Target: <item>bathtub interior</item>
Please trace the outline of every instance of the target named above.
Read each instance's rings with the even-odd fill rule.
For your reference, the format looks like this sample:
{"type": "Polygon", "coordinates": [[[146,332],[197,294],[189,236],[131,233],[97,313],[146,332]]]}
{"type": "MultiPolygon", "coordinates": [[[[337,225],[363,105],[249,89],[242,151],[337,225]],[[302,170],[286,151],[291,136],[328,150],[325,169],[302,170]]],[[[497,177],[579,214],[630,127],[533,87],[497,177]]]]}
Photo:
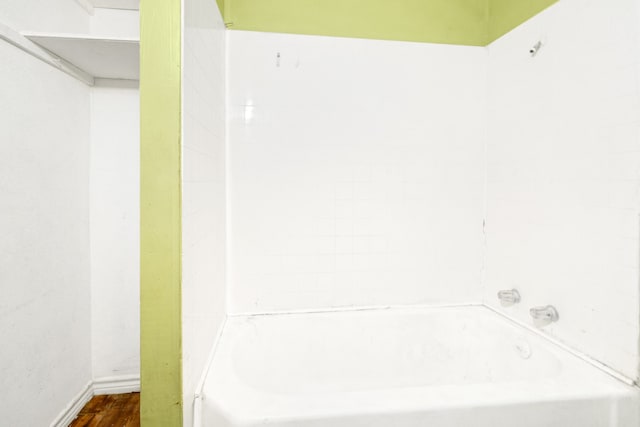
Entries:
{"type": "Polygon", "coordinates": [[[283,316],[243,317],[232,319],[229,329],[234,331],[231,357],[236,374],[241,382],[270,392],[287,393],[299,393],[355,391],[369,389],[518,381],[559,375],[561,363],[547,348],[531,353],[528,337],[516,329],[499,323],[487,309],[471,308],[460,309],[422,310],[381,310],[287,315],[283,316]]]}
{"type": "Polygon", "coordinates": [[[203,419],[205,426],[275,425],[280,426],[409,425],[458,426],[452,420],[479,427],[508,413],[511,424],[492,424],[507,427],[529,411],[536,412],[534,425],[577,427],[628,427],[638,425],[638,389],[623,383],[549,341],[483,306],[464,306],[440,308],[408,308],[229,317],[205,381],[203,419]],[[570,414],[579,410],[586,421],[581,424],[566,424],[570,414]]]}

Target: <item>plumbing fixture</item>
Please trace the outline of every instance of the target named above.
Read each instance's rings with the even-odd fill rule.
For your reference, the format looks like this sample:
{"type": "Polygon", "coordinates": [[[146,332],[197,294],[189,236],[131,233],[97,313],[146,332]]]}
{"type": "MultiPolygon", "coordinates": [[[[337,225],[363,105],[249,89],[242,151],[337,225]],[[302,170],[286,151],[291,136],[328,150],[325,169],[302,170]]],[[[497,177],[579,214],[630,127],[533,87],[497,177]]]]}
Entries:
{"type": "Polygon", "coordinates": [[[534,307],[530,309],[530,314],[533,319],[541,323],[547,324],[553,322],[559,321],[559,315],[556,309],[550,305],[544,306],[534,307]]]}
{"type": "Polygon", "coordinates": [[[497,293],[498,298],[503,306],[510,306],[519,303],[521,299],[519,292],[515,288],[510,290],[502,290],[497,293]]]}
{"type": "Polygon", "coordinates": [[[542,41],[538,41],[529,51],[530,55],[534,58],[542,46],[542,41]]]}

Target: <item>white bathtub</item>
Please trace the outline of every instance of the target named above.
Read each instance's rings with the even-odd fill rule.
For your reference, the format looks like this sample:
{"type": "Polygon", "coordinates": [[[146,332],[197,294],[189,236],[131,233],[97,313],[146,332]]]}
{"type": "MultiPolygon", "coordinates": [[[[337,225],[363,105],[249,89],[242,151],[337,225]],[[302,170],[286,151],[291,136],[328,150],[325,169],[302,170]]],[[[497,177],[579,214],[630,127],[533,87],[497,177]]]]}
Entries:
{"type": "Polygon", "coordinates": [[[294,427],[410,427],[640,427],[639,389],[625,384],[565,351],[483,307],[460,307],[431,309],[400,309],[238,317],[228,319],[203,389],[202,419],[204,427],[258,426],[294,427]]]}

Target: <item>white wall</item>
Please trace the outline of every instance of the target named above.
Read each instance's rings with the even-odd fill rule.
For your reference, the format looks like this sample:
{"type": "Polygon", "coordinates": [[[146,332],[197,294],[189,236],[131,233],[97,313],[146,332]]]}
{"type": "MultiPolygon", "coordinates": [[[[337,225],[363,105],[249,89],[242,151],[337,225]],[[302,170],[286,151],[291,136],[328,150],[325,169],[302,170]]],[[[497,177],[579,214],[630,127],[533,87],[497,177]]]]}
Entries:
{"type": "Polygon", "coordinates": [[[57,32],[70,33],[87,33],[89,29],[89,16],[85,10],[73,0],[2,0],[0,7],[0,22],[17,31],[57,32]]]}
{"type": "MultiPolygon", "coordinates": [[[[3,344],[0,353],[0,423],[9,426],[48,426],[86,386],[91,378],[89,235],[89,88],[82,83],[4,42],[0,43],[0,188],[0,340],[3,344]]],[[[18,30],[87,31],[89,18],[76,3],[66,0],[37,2],[3,1],[0,7],[0,22],[18,30]]]]}
{"type": "Polygon", "coordinates": [[[123,82],[104,80],[91,89],[91,184],[90,213],[91,225],[92,341],[93,377],[98,380],[107,378],[118,379],[139,377],[140,368],[139,345],[139,172],[139,92],[136,82],[123,82]]]}
{"type": "MultiPolygon", "coordinates": [[[[99,381],[135,383],[139,379],[140,369],[139,302],[139,177],[140,173],[139,152],[139,91],[137,82],[98,79],[91,91],[91,203],[90,208],[91,230],[92,342],[93,379],[99,381]]],[[[89,34],[99,36],[133,38],[139,37],[139,11],[95,8],[90,20],[89,34]]]]}
{"type": "Polygon", "coordinates": [[[485,301],[522,321],[531,322],[527,311],[531,306],[552,304],[559,310],[560,322],[545,328],[547,332],[632,378],[637,378],[639,319],[638,273],[640,206],[640,70],[637,2],[633,0],[604,1],[562,0],[560,2],[491,45],[489,72],[488,205],[487,224],[488,247],[485,301]],[[509,309],[498,308],[495,295],[498,289],[519,288],[523,303],[509,309]],[[534,59],[527,52],[541,37],[546,44],[534,59]]]}
{"type": "Polygon", "coordinates": [[[182,208],[183,227],[182,234],[182,315],[183,319],[182,326],[184,426],[191,426],[194,393],[219,330],[225,318],[226,235],[225,164],[225,28],[215,1],[209,0],[184,0],[184,15],[182,88],[183,97],[182,208]]]}
{"type": "Polygon", "coordinates": [[[139,22],[140,18],[139,11],[135,10],[112,9],[98,8],[94,8],[93,13],[90,19],[90,34],[98,36],[139,39],[139,22]]]}
{"type": "Polygon", "coordinates": [[[230,312],[249,312],[359,305],[479,302],[482,238],[484,123],[486,51],[482,48],[234,31],[229,36],[230,260],[230,312]]]}

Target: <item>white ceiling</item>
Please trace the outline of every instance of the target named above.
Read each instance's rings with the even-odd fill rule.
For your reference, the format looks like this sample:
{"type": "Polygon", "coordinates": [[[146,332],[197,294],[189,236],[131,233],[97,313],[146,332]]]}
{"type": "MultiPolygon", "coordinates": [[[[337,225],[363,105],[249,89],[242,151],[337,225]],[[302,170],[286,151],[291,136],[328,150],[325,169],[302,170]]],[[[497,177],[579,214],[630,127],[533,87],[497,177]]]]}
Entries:
{"type": "Polygon", "coordinates": [[[139,0],[90,0],[94,7],[103,8],[121,9],[134,10],[139,10],[139,0]]]}

